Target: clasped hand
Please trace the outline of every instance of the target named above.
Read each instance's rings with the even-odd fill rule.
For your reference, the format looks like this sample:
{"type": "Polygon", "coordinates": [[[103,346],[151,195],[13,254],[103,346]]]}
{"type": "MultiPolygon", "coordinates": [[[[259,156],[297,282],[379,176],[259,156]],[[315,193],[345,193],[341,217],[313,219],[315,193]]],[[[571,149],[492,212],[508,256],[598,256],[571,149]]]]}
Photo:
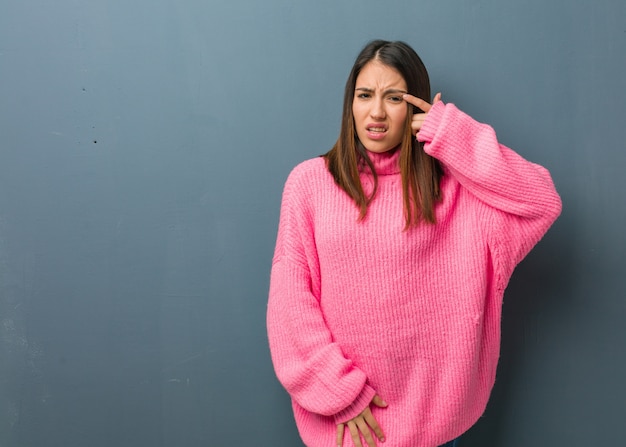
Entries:
{"type": "MultiPolygon", "coordinates": [[[[385,441],[385,437],[383,432],[373,415],[369,405],[364,411],[354,418],[346,422],[337,425],[337,446],[342,447],[345,428],[347,426],[349,430],[351,437],[355,447],[363,447],[361,440],[361,435],[365,440],[368,447],[376,447],[376,443],[372,434],[372,430],[381,443],[385,441]]],[[[375,395],[370,404],[383,408],[388,406],[379,395],[375,395]]]]}

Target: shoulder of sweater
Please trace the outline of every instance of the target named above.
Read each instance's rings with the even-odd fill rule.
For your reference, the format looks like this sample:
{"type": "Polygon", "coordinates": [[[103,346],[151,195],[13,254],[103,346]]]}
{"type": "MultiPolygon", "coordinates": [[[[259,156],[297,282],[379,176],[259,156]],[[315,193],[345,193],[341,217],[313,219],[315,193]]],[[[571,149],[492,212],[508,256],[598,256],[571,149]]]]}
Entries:
{"type": "Polygon", "coordinates": [[[319,156],[314,158],[308,159],[301,162],[294,167],[291,172],[291,175],[304,175],[312,173],[321,171],[322,170],[326,170],[326,164],[324,158],[321,156],[319,156]]]}
{"type": "Polygon", "coordinates": [[[327,169],[325,161],[323,157],[319,156],[314,158],[303,161],[295,166],[290,173],[287,180],[287,184],[302,184],[302,182],[311,183],[330,174],[327,169]]]}
{"type": "Polygon", "coordinates": [[[326,181],[326,176],[331,176],[326,167],[324,158],[320,157],[309,159],[299,163],[290,172],[284,186],[282,198],[282,212],[288,212],[285,210],[296,210],[295,213],[301,218],[309,212],[311,205],[311,200],[312,194],[320,189],[320,185],[323,185],[326,181]]]}

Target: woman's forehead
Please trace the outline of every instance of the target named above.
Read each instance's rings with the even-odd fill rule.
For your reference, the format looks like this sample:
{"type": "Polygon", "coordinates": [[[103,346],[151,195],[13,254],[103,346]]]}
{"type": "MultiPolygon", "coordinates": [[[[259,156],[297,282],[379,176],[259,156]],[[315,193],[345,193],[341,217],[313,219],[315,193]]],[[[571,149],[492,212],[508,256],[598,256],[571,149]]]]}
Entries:
{"type": "Polygon", "coordinates": [[[383,90],[394,89],[407,91],[406,82],[400,73],[395,69],[377,60],[372,60],[364,66],[357,77],[355,88],[357,89],[362,88],[370,90],[383,90]]]}

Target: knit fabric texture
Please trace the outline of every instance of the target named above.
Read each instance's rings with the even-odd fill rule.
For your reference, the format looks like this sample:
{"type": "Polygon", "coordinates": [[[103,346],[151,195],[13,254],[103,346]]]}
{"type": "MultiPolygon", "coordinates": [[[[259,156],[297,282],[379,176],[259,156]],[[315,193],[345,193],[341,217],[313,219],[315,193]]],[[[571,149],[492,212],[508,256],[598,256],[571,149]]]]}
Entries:
{"type": "MultiPolygon", "coordinates": [[[[352,419],[366,408],[376,393],[388,403],[387,408],[372,407],[372,412],[386,434],[386,445],[397,447],[433,447],[457,437],[471,427],[484,411],[494,382],[500,347],[501,299],[514,268],[545,233],[561,212],[561,202],[547,169],[526,160],[497,141],[493,128],[472,119],[450,103],[437,102],[431,109],[418,135],[427,153],[441,161],[445,172],[441,182],[442,200],[436,204],[436,224],[422,223],[406,231],[399,165],[399,150],[369,154],[378,175],[378,189],[364,220],[358,222],[359,210],[346,193],[337,186],[321,157],[306,161],[294,168],[285,184],[275,253],[272,266],[267,321],[270,349],[277,376],[291,397],[296,423],[304,443],[310,447],[335,446],[337,424],[352,419]]],[[[371,172],[360,172],[366,193],[373,187],[371,172]]],[[[344,446],[354,445],[346,429],[344,446]]]]}

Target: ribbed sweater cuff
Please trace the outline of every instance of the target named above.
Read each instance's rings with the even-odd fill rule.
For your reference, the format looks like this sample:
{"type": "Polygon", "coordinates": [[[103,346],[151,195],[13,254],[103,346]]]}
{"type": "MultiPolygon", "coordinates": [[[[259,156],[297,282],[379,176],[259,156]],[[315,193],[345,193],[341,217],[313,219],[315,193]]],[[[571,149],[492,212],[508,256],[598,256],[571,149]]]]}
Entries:
{"type": "Polygon", "coordinates": [[[357,416],[367,408],[376,394],[375,390],[366,383],[361,392],[353,402],[353,403],[333,416],[336,424],[344,423],[352,419],[357,416]]]}

